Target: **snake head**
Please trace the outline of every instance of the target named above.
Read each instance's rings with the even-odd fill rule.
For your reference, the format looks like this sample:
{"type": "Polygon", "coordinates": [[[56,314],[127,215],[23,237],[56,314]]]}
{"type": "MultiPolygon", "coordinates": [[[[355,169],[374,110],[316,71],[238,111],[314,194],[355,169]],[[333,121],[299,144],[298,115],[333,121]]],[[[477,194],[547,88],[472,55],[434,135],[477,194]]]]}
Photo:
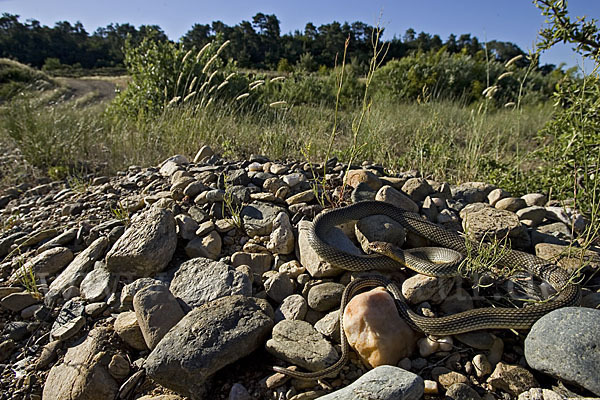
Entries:
{"type": "Polygon", "coordinates": [[[381,254],[383,255],[387,255],[391,252],[392,248],[393,245],[391,243],[379,241],[372,241],[374,242],[369,242],[367,249],[370,254],[375,253],[381,254]]]}

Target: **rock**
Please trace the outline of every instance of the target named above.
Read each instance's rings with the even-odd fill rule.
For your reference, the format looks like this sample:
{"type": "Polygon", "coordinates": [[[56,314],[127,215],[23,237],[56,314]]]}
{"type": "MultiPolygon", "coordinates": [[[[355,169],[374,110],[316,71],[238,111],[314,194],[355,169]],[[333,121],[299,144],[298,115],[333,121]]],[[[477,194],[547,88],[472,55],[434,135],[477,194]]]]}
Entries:
{"type": "Polygon", "coordinates": [[[421,357],[428,357],[433,354],[439,350],[439,345],[437,341],[429,337],[425,337],[418,340],[417,345],[418,343],[419,353],[421,357]]]}
{"type": "Polygon", "coordinates": [[[474,308],[473,300],[470,294],[464,289],[459,287],[454,290],[443,302],[440,307],[441,311],[448,315],[450,314],[454,314],[470,310],[474,308]]]}
{"type": "Polygon", "coordinates": [[[386,364],[395,366],[402,358],[410,356],[414,349],[417,337],[405,321],[401,319],[397,312],[394,299],[382,288],[376,288],[368,292],[357,295],[351,299],[345,309],[343,316],[343,326],[349,343],[358,353],[361,358],[368,366],[375,367],[386,364]]]}
{"type": "Polygon", "coordinates": [[[94,328],[88,335],[84,342],[68,349],[63,362],[53,367],[50,371],[45,382],[42,397],[48,400],[100,400],[116,398],[119,387],[117,383],[108,371],[108,365],[111,359],[110,329],[106,328],[94,328]]]}
{"type": "Polygon", "coordinates": [[[568,271],[574,271],[580,268],[582,264],[582,261],[589,264],[589,266],[593,269],[600,267],[600,254],[594,251],[571,246],[562,245],[547,243],[538,243],[535,247],[535,251],[537,256],[543,259],[556,263],[568,271]]]}
{"type": "Polygon", "coordinates": [[[522,393],[518,396],[518,400],[563,400],[566,398],[549,389],[537,388],[532,388],[527,391],[522,393]]]}
{"type": "Polygon", "coordinates": [[[521,198],[526,201],[527,206],[544,206],[547,202],[547,198],[544,194],[536,193],[532,193],[524,195],[521,198]]]}
{"type": "Polygon", "coordinates": [[[238,383],[234,383],[231,388],[228,398],[228,400],[252,400],[252,396],[250,395],[248,391],[242,384],[238,383]]]}
{"type": "Polygon", "coordinates": [[[183,214],[180,214],[175,216],[176,225],[176,229],[178,236],[185,240],[191,240],[196,238],[196,232],[199,226],[197,222],[191,217],[183,214]]]}
{"type": "Polygon", "coordinates": [[[481,242],[482,238],[502,240],[507,237],[513,246],[519,248],[526,248],[530,246],[531,241],[527,232],[520,223],[516,214],[510,211],[497,209],[486,206],[475,209],[469,205],[460,212],[463,219],[463,228],[470,239],[476,242],[481,242]]]}
{"type": "Polygon", "coordinates": [[[403,193],[397,190],[390,186],[387,185],[380,188],[375,197],[375,200],[382,201],[389,203],[401,209],[412,212],[418,213],[419,207],[412,199],[403,193]]]}
{"type": "Polygon", "coordinates": [[[339,390],[318,398],[321,400],[363,400],[367,399],[376,400],[416,400],[421,399],[424,393],[424,383],[422,378],[415,374],[393,366],[382,365],[366,373],[350,385],[339,390]]]}
{"type": "Polygon", "coordinates": [[[341,284],[333,282],[326,282],[311,287],[308,293],[308,305],[313,309],[317,311],[328,311],[335,307],[339,307],[341,299],[345,286],[341,284]]]}
{"type": "Polygon", "coordinates": [[[546,215],[546,211],[544,207],[536,206],[530,206],[523,208],[519,209],[516,213],[520,220],[528,220],[532,221],[532,225],[536,226],[540,224],[544,220],[546,215]]]}
{"type": "MultiPolygon", "coordinates": [[[[345,271],[327,262],[321,260],[321,259],[314,250],[308,240],[308,232],[310,229],[312,222],[303,220],[298,223],[298,238],[297,245],[298,258],[302,266],[306,268],[306,269],[312,277],[317,278],[330,277],[339,275],[345,271]]],[[[346,236],[342,234],[346,240],[348,240],[346,236]]]]}
{"type": "Polygon", "coordinates": [[[439,304],[447,297],[454,284],[454,278],[442,278],[426,276],[421,274],[417,274],[405,280],[402,285],[402,294],[409,303],[414,304],[418,304],[427,301],[429,301],[434,304],[439,304]]]}
{"type": "Polygon", "coordinates": [[[574,307],[567,307],[552,311],[541,318],[534,324],[525,341],[525,356],[528,363],[532,368],[566,381],[575,383],[600,396],[600,382],[597,378],[600,374],[600,335],[598,328],[600,321],[600,310],[574,307]]]}
{"type": "Polygon", "coordinates": [[[481,400],[481,396],[471,387],[464,383],[455,383],[447,388],[445,395],[446,399],[453,400],[481,400]]]}
{"type": "Polygon", "coordinates": [[[307,182],[307,179],[305,175],[301,173],[293,173],[282,176],[281,178],[291,189],[301,182],[307,182]]]}
{"type": "Polygon", "coordinates": [[[533,387],[538,387],[539,385],[533,375],[526,369],[520,366],[506,364],[503,362],[499,362],[493,372],[491,376],[487,379],[487,383],[491,384],[494,388],[503,390],[513,396],[515,396],[533,387]]]}
{"type": "Polygon", "coordinates": [[[165,285],[153,285],[148,286],[136,293],[134,297],[133,304],[137,320],[148,348],[153,349],[160,341],[163,337],[184,315],[179,304],[173,295],[165,285]]]}
{"type": "Polygon", "coordinates": [[[307,203],[312,202],[315,198],[315,192],[311,189],[304,191],[291,196],[287,198],[286,199],[285,201],[288,206],[296,204],[307,203]]]}
{"type": "Polygon", "coordinates": [[[290,278],[295,279],[300,275],[306,272],[306,270],[297,260],[293,260],[283,264],[279,266],[279,272],[284,273],[290,277],[290,278]]]}
{"type": "Polygon", "coordinates": [[[463,383],[465,384],[469,382],[468,378],[464,375],[458,372],[450,370],[444,367],[434,367],[431,372],[433,378],[441,385],[445,388],[447,388],[457,383],[463,383]]]}
{"type": "Polygon", "coordinates": [[[356,223],[355,230],[356,236],[364,252],[366,252],[369,242],[378,241],[388,242],[400,247],[403,245],[406,235],[405,229],[399,223],[384,215],[374,215],[361,219],[356,223]]]}
{"type": "Polygon", "coordinates": [[[129,363],[123,356],[119,354],[114,354],[108,366],[108,370],[113,378],[119,381],[123,380],[129,375],[130,371],[130,367],[129,363]]]}
{"type": "Polygon", "coordinates": [[[315,329],[321,334],[337,343],[341,343],[340,329],[340,325],[339,310],[335,310],[330,312],[320,319],[314,324],[315,329]]]}
{"type": "Polygon", "coordinates": [[[273,229],[273,222],[280,212],[285,212],[284,208],[263,202],[254,201],[251,203],[243,207],[240,214],[243,220],[244,231],[251,237],[257,236],[270,235],[273,229]]]}
{"type": "Polygon", "coordinates": [[[16,292],[18,293],[13,293],[6,296],[0,300],[0,304],[3,308],[13,312],[19,312],[28,307],[41,301],[41,295],[35,293],[27,292],[16,292]]]}
{"type": "Polygon", "coordinates": [[[148,349],[141,330],[137,320],[136,313],[132,311],[127,311],[117,315],[117,317],[114,323],[114,330],[123,341],[136,350],[140,351],[148,349]]]}
{"type": "Polygon", "coordinates": [[[413,201],[417,202],[422,201],[429,195],[435,193],[434,189],[430,185],[424,178],[409,178],[405,183],[402,188],[402,192],[406,193],[413,201]]]}
{"type": "Polygon", "coordinates": [[[481,378],[488,375],[492,372],[492,367],[491,363],[487,360],[486,356],[482,354],[478,354],[473,357],[472,363],[475,369],[477,377],[481,378]]]}
{"type": "Polygon", "coordinates": [[[132,218],[131,224],[113,246],[106,256],[106,266],[109,271],[121,274],[131,274],[138,277],[145,277],[153,275],[164,270],[174,254],[177,242],[177,237],[174,218],[172,212],[168,210],[153,207],[148,210],[132,218]]]}
{"type": "Polygon", "coordinates": [[[40,355],[35,364],[35,369],[40,370],[45,370],[50,364],[56,360],[57,356],[57,350],[60,346],[61,342],[57,340],[50,342],[44,346],[40,355]]]}
{"type": "Polygon", "coordinates": [[[467,203],[480,203],[485,201],[493,189],[497,188],[492,185],[482,182],[466,182],[462,184],[451,188],[453,198],[457,200],[463,200],[467,203]]]}
{"type": "Polygon", "coordinates": [[[24,290],[20,287],[2,286],[0,286],[0,300],[11,294],[16,293],[22,292],[24,290]]]}
{"type": "Polygon", "coordinates": [[[163,282],[159,280],[152,278],[145,277],[147,278],[139,278],[131,283],[124,286],[121,292],[120,302],[123,308],[129,310],[133,310],[133,298],[137,292],[146,287],[157,284],[163,284],[163,282]]]}
{"type": "Polygon", "coordinates": [[[220,261],[215,261],[205,258],[194,258],[181,264],[175,273],[170,285],[170,290],[172,294],[180,299],[188,306],[193,308],[221,297],[235,295],[252,296],[252,286],[248,276],[234,269],[230,266],[220,261]]]}
{"type": "Polygon", "coordinates": [[[308,310],[308,306],[306,300],[301,295],[297,294],[293,294],[283,299],[280,305],[275,312],[275,322],[278,322],[284,319],[295,320],[303,320],[308,310]]]}
{"type": "Polygon", "coordinates": [[[15,349],[18,347],[16,342],[15,341],[11,339],[7,339],[0,342],[0,363],[2,363],[10,357],[15,349]]]}
{"type": "Polygon", "coordinates": [[[58,247],[49,249],[26,261],[25,264],[11,275],[8,282],[15,283],[19,282],[23,276],[27,276],[32,271],[38,279],[42,278],[45,279],[56,274],[72,261],[74,257],[72,252],[70,249],[63,247],[58,247]]]}
{"type": "Polygon", "coordinates": [[[503,189],[499,188],[496,188],[489,193],[487,197],[489,205],[493,207],[498,203],[498,201],[502,199],[508,198],[510,197],[510,193],[509,193],[503,189]]]}
{"type": "Polygon", "coordinates": [[[237,252],[232,255],[232,265],[235,269],[241,265],[248,265],[251,269],[254,274],[261,275],[268,271],[271,267],[271,264],[273,260],[273,256],[268,253],[257,253],[237,252]]]}
{"type": "Polygon", "coordinates": [[[512,197],[507,197],[497,201],[494,207],[500,210],[505,210],[515,212],[528,206],[527,205],[524,199],[512,197]]]}
{"type": "Polygon", "coordinates": [[[426,395],[430,395],[439,394],[439,391],[437,382],[429,380],[425,380],[424,383],[424,394],[426,395]]]}
{"type": "Polygon", "coordinates": [[[295,287],[294,282],[285,274],[274,272],[269,278],[264,281],[264,287],[266,292],[268,296],[276,302],[281,303],[284,299],[293,294],[295,287]]]}
{"type": "Polygon", "coordinates": [[[95,268],[90,272],[86,276],[81,283],[80,288],[80,293],[82,298],[90,302],[96,302],[107,298],[110,294],[113,284],[114,277],[112,275],[105,267],[103,263],[96,263],[95,268]]]}
{"type": "Polygon", "coordinates": [[[266,346],[267,351],[276,357],[292,364],[311,371],[317,371],[325,368],[335,363],[338,358],[338,354],[331,344],[318,332],[308,322],[295,320],[282,320],[274,326],[272,333],[272,338],[267,341],[266,346]]]}
{"type": "Polygon", "coordinates": [[[455,338],[464,344],[470,347],[480,350],[488,350],[492,348],[494,341],[494,336],[488,332],[482,331],[475,331],[473,332],[468,332],[454,335],[455,338]]]}
{"type": "Polygon", "coordinates": [[[352,187],[355,188],[359,185],[358,184],[363,182],[365,183],[374,190],[378,190],[383,184],[381,180],[373,173],[369,171],[361,169],[356,170],[349,170],[346,175],[345,182],[352,187]]]}
{"type": "Polygon", "coordinates": [[[46,300],[50,303],[59,296],[61,295],[64,290],[70,286],[79,286],[81,282],[87,274],[93,267],[95,262],[102,256],[109,243],[107,237],[100,237],[93,242],[83,251],[76,256],[73,260],[57,277],[50,285],[48,294],[46,296],[46,300]]]}
{"type": "Polygon", "coordinates": [[[534,246],[540,243],[548,243],[562,245],[569,245],[569,244],[573,238],[569,229],[568,226],[561,222],[556,222],[537,226],[531,233],[532,242],[534,246]]]}
{"type": "Polygon", "coordinates": [[[62,307],[57,317],[52,326],[50,336],[57,340],[65,340],[73,336],[82,328],[85,323],[84,311],[85,309],[85,303],[80,300],[73,299],[66,302],[62,307]]]}
{"type": "Polygon", "coordinates": [[[188,257],[193,258],[201,257],[216,260],[220,255],[222,247],[222,239],[220,235],[217,231],[213,230],[202,237],[196,237],[189,242],[185,247],[185,251],[188,257]]]}
{"type": "Polygon", "coordinates": [[[235,295],[217,299],[192,310],[168,333],[146,359],[145,366],[148,375],[156,382],[185,396],[201,399],[206,379],[222,368],[248,355],[262,346],[273,325],[272,319],[264,309],[271,307],[263,304],[258,299],[235,295]]]}
{"type": "Polygon", "coordinates": [[[293,252],[295,243],[293,228],[290,222],[288,214],[284,212],[280,212],[273,222],[273,231],[271,232],[269,241],[266,248],[275,254],[289,254],[293,252]]]}
{"type": "Polygon", "coordinates": [[[213,156],[215,154],[214,153],[210,146],[206,145],[203,145],[196,154],[193,160],[194,163],[199,163],[203,160],[213,156]]]}

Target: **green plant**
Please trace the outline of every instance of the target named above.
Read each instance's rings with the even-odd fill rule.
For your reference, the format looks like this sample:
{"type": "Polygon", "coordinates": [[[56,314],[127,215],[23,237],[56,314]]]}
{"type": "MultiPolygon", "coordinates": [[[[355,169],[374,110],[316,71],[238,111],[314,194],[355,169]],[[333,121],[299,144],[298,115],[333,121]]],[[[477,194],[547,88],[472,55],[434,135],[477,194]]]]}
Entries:
{"type": "Polygon", "coordinates": [[[130,217],[129,211],[127,209],[121,202],[118,202],[116,206],[116,207],[110,209],[111,213],[120,221],[122,222],[125,227],[129,226],[131,222],[130,217]]]}
{"type": "Polygon", "coordinates": [[[38,288],[36,278],[32,265],[24,265],[23,258],[20,254],[17,259],[17,266],[18,264],[17,273],[19,282],[25,289],[29,293],[38,298],[42,298],[43,297],[38,288]]]}
{"type": "Polygon", "coordinates": [[[222,212],[225,216],[225,208],[229,213],[231,222],[233,223],[236,228],[241,229],[243,225],[243,220],[241,214],[244,204],[237,199],[234,194],[232,187],[229,183],[225,174],[223,182],[225,189],[223,197],[223,208],[222,212]]]}

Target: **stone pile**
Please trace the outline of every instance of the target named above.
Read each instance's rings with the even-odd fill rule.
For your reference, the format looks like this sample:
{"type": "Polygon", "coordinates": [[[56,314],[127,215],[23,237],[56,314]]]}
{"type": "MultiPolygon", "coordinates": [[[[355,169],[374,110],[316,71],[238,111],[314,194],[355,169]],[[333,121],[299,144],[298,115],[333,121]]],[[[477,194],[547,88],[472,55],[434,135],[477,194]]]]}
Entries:
{"type": "MultiPolygon", "coordinates": [[[[600,334],[598,329],[600,297],[596,272],[600,265],[598,249],[579,249],[578,236],[586,227],[586,219],[568,206],[534,193],[517,198],[491,184],[472,182],[454,186],[408,173],[390,176],[379,166],[366,164],[348,171],[334,160],[328,161],[326,177],[319,176],[324,167],[300,162],[273,162],[259,155],[238,163],[221,159],[204,146],[192,162],[182,155],[171,157],[155,168],[131,167],[113,177],[93,176],[77,186],[62,181],[12,187],[0,193],[0,313],[2,333],[0,340],[0,399],[230,399],[411,399],[443,397],[453,399],[538,398],[549,399],[600,394],[600,334]],[[562,309],[543,318],[528,335],[501,331],[483,331],[445,337],[424,337],[400,319],[388,294],[379,288],[355,297],[343,316],[345,330],[356,352],[338,375],[318,382],[292,379],[272,371],[271,365],[292,366],[314,372],[333,364],[340,356],[340,301],[345,285],[358,276],[321,260],[307,242],[307,231],[314,216],[324,209],[319,201],[325,194],[315,180],[331,185],[327,194],[335,201],[372,199],[388,202],[453,231],[463,231],[473,239],[507,239],[513,248],[529,251],[574,272],[584,259],[589,277],[583,292],[583,308],[562,309]]],[[[489,305],[464,279],[432,278],[401,269],[386,275],[397,282],[415,311],[426,316],[440,316],[489,305]]],[[[409,248],[428,244],[387,217],[373,216],[329,231],[330,244],[359,255],[371,240],[384,240],[409,248]]],[[[497,293],[507,282],[502,282],[489,288],[497,293]]]]}

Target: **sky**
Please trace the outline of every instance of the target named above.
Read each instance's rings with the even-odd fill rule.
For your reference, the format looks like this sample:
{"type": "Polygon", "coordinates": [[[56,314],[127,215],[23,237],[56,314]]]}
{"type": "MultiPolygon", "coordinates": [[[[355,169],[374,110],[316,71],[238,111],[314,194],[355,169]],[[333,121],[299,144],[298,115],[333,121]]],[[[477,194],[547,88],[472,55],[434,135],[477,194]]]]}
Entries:
{"type": "MultiPolygon", "coordinates": [[[[437,34],[445,41],[450,34],[469,33],[483,42],[495,40],[515,43],[526,52],[533,49],[538,30],[544,25],[544,18],[530,0],[347,0],[343,1],[313,0],[292,1],[288,0],[211,0],[35,0],[0,0],[0,12],[20,15],[22,23],[28,19],[36,19],[45,25],[52,26],[58,21],[81,22],[89,33],[111,23],[129,23],[136,26],[155,24],[160,26],[172,40],[177,40],[189,30],[194,23],[209,24],[217,19],[232,27],[243,20],[251,21],[255,13],[274,14],[280,19],[281,34],[304,29],[305,23],[310,22],[317,26],[335,21],[343,23],[358,21],[373,25],[379,21],[385,29],[384,39],[391,39],[395,34],[401,37],[410,26],[416,31],[437,34]]],[[[568,46],[560,45],[542,54],[540,62],[558,65],[564,62],[569,67],[582,64],[581,59],[568,46]]],[[[568,0],[568,8],[573,20],[577,16],[600,19],[600,0],[568,0]]],[[[584,68],[589,70],[589,63],[584,68]]]]}

